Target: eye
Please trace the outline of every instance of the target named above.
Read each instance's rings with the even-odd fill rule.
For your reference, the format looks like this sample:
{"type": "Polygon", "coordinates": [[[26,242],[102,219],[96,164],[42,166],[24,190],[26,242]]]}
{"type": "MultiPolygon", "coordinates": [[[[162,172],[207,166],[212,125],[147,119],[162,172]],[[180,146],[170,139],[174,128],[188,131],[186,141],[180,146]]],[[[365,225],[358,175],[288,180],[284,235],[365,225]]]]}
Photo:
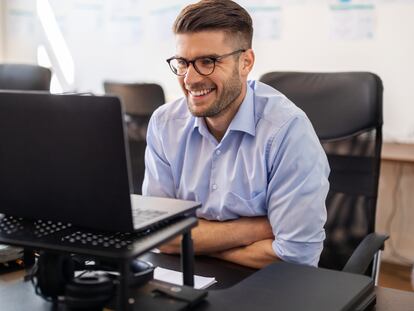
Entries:
{"type": "Polygon", "coordinates": [[[215,59],[211,58],[200,58],[202,59],[198,59],[197,61],[200,66],[208,67],[209,66],[213,66],[215,62],[215,59]]]}
{"type": "Polygon", "coordinates": [[[177,65],[181,67],[185,67],[187,66],[187,62],[183,59],[177,59],[175,60],[177,65]]]}

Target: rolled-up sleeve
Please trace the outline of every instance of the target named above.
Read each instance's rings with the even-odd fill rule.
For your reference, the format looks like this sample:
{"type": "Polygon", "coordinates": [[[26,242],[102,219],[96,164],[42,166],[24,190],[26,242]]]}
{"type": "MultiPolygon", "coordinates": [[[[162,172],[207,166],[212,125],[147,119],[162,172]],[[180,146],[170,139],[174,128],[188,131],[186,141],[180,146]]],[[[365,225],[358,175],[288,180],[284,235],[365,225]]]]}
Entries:
{"type": "Polygon", "coordinates": [[[287,262],[317,266],[325,237],[324,225],[326,221],[326,212],[325,201],[329,186],[328,178],[330,170],[325,153],[309,121],[305,115],[299,115],[286,122],[275,135],[269,150],[269,159],[271,167],[267,194],[268,216],[273,229],[275,239],[272,245],[277,256],[287,262]]]}

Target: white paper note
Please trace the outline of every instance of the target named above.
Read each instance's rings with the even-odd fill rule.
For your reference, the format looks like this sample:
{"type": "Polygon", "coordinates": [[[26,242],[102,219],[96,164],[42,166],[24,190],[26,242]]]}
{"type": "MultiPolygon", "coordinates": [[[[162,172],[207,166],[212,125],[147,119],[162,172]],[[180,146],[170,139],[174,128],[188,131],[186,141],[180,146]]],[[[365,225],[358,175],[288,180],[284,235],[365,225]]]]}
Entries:
{"type": "MultiPolygon", "coordinates": [[[[178,285],[183,285],[183,276],[182,272],[180,272],[172,270],[159,267],[157,267],[154,271],[154,279],[178,285]]],[[[194,288],[199,289],[203,289],[207,288],[217,282],[214,277],[206,277],[195,275],[194,278],[194,288]]]]}

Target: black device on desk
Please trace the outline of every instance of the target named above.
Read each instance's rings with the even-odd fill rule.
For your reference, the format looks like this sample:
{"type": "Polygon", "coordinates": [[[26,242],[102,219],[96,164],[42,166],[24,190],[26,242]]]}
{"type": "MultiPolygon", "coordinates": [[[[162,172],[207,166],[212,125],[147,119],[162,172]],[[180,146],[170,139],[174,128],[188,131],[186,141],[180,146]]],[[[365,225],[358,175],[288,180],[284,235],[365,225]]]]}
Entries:
{"type": "Polygon", "coordinates": [[[235,286],[224,290],[210,291],[208,303],[200,305],[196,310],[201,311],[227,310],[248,311],[252,310],[271,311],[275,310],[294,311],[300,310],[313,311],[360,311],[371,310],[376,302],[373,280],[366,276],[307,266],[281,262],[272,264],[253,274],[235,286]]]}
{"type": "MultiPolygon", "coordinates": [[[[166,240],[173,234],[168,225],[192,215],[199,206],[198,202],[131,195],[127,139],[125,135],[121,103],[117,97],[66,95],[54,95],[36,92],[0,92],[0,190],[0,213],[8,215],[0,217],[0,239],[4,242],[40,249],[53,250],[43,253],[36,276],[41,293],[45,296],[56,298],[68,287],[61,284],[72,280],[74,271],[72,256],[59,253],[70,252],[119,260],[127,259],[144,252],[166,240]],[[158,236],[151,241],[149,234],[156,229],[158,236]],[[56,271],[48,274],[46,270],[56,271]],[[137,243],[140,239],[145,241],[137,243]]],[[[102,296],[101,288],[111,291],[110,280],[99,278],[93,283],[90,279],[76,286],[98,285],[93,290],[102,296]]],[[[125,284],[132,285],[136,282],[130,280],[129,274],[142,276],[133,264],[121,264],[126,279],[125,284]]],[[[195,220],[186,222],[175,234],[195,225],[195,220]]]]}

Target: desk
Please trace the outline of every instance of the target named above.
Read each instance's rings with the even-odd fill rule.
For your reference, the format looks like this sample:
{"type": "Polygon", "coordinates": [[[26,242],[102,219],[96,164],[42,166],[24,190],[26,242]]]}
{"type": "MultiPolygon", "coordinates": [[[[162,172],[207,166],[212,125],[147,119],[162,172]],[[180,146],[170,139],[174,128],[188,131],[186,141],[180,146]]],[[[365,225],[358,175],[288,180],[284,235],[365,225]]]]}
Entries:
{"type": "Polygon", "coordinates": [[[414,187],[414,144],[383,143],[380,175],[377,208],[376,229],[377,232],[386,232],[390,234],[390,238],[385,244],[385,250],[382,256],[383,260],[406,265],[411,265],[414,257],[414,228],[410,222],[414,217],[414,194],[412,190],[414,187]]]}
{"type": "Polygon", "coordinates": [[[381,155],[381,159],[387,161],[394,161],[403,162],[414,163],[414,144],[407,144],[387,143],[383,143],[381,155]]]}
{"type": "MultiPolygon", "coordinates": [[[[198,256],[195,262],[195,274],[212,277],[212,276],[216,277],[217,283],[216,283],[208,289],[215,290],[222,289],[230,287],[236,284],[256,271],[257,270],[252,269],[213,258],[198,256]]],[[[412,292],[397,290],[388,288],[376,287],[377,303],[375,311],[414,311],[414,293],[412,292]]],[[[180,265],[177,256],[161,254],[148,253],[141,258],[150,261],[155,265],[176,270],[180,270],[180,265]]]]}
{"type": "MultiPolygon", "coordinates": [[[[2,310],[14,311],[21,310],[50,310],[50,304],[34,294],[32,286],[29,282],[22,282],[23,272],[19,271],[0,276],[0,305],[2,310]]],[[[213,290],[226,288],[235,284],[255,272],[255,270],[215,259],[206,257],[198,257],[195,266],[195,273],[207,276],[215,276],[218,282],[209,289],[213,290]]],[[[377,305],[374,311],[412,311],[414,304],[414,293],[385,288],[376,287],[377,301],[377,305]]],[[[148,260],[167,268],[180,269],[179,257],[175,256],[159,254],[147,254],[140,258],[148,260]]]]}
{"type": "MultiPolygon", "coordinates": [[[[129,285],[131,274],[130,262],[137,257],[162,244],[172,238],[182,234],[182,248],[183,252],[182,261],[185,270],[183,274],[184,284],[193,285],[193,251],[190,230],[197,225],[197,219],[193,217],[182,217],[162,226],[156,230],[139,233],[122,233],[127,240],[115,240],[118,233],[104,233],[75,227],[71,225],[47,223],[47,230],[40,230],[36,221],[21,218],[17,219],[1,215],[0,220],[1,227],[0,234],[0,242],[29,248],[37,250],[53,251],[68,254],[72,253],[89,256],[94,259],[112,261],[120,275],[118,279],[116,306],[121,310],[131,310],[129,300],[131,291],[129,285]],[[96,240],[101,239],[102,245],[92,245],[92,236],[96,240]],[[108,247],[112,244],[119,243],[119,247],[108,247]]],[[[56,270],[49,273],[56,273],[56,270]]]]}

